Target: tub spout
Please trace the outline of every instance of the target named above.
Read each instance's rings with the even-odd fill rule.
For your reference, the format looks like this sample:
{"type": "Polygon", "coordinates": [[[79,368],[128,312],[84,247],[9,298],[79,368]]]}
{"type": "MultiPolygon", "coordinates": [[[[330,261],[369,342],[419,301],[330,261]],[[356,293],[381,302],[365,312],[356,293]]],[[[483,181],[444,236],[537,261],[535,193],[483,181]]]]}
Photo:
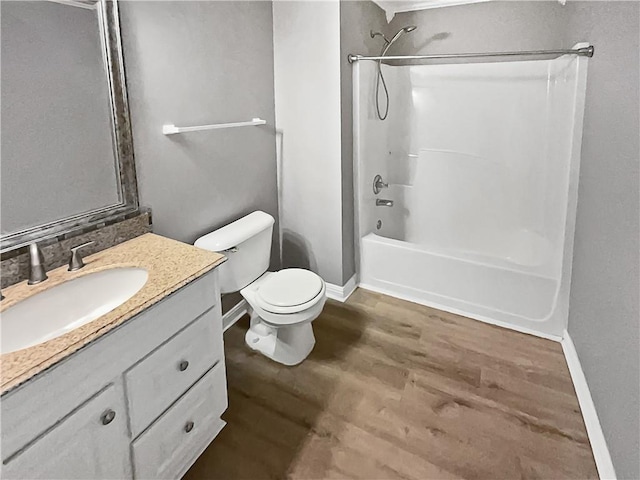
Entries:
{"type": "Polygon", "coordinates": [[[394,203],[393,200],[381,199],[376,199],[376,206],[380,206],[393,207],[394,203]]]}

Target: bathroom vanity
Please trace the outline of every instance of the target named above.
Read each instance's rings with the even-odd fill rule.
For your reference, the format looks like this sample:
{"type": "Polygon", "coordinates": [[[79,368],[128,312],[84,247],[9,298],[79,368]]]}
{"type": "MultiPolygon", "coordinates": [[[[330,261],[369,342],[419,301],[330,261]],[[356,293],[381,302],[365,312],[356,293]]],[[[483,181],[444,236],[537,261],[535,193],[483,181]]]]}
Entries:
{"type": "Polygon", "coordinates": [[[2,355],[1,440],[2,478],[119,478],[180,478],[226,424],[220,417],[227,407],[227,398],[220,301],[216,267],[225,260],[223,256],[151,234],[147,234],[86,258],[86,267],[78,272],[67,272],[65,267],[49,272],[49,280],[37,286],[16,285],[3,292],[2,310],[6,310],[24,298],[71,279],[109,268],[137,267],[146,269],[149,275],[147,282],[135,295],[118,307],[90,322],[44,343],[2,355]]]}

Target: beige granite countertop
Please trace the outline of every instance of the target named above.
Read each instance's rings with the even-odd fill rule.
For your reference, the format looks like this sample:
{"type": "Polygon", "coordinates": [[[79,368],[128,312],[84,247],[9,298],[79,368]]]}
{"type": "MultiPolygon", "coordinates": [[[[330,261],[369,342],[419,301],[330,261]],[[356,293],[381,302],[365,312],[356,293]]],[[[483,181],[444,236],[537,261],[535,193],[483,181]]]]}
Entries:
{"type": "Polygon", "coordinates": [[[149,233],[84,258],[85,267],[75,272],[68,272],[66,266],[47,272],[49,280],[30,287],[25,281],[7,288],[2,292],[5,298],[0,305],[0,313],[20,301],[61,283],[98,271],[120,267],[140,267],[147,270],[149,277],[143,288],[127,301],[115,309],[88,323],[61,336],[25,349],[0,355],[0,393],[4,393],[43,371],[162,299],[183,286],[219,265],[227,259],[223,255],[197,248],[187,244],[149,233]]]}

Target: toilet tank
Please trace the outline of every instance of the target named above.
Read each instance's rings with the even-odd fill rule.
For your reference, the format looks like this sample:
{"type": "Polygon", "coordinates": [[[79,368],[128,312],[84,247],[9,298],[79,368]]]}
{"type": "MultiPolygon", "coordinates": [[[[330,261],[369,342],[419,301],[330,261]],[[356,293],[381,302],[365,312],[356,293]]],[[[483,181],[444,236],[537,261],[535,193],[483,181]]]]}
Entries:
{"type": "Polygon", "coordinates": [[[248,285],[261,276],[269,268],[273,226],[275,221],[271,215],[261,211],[257,211],[197,239],[194,245],[199,248],[222,253],[229,259],[219,267],[220,288],[222,294],[236,292],[248,285]]]}

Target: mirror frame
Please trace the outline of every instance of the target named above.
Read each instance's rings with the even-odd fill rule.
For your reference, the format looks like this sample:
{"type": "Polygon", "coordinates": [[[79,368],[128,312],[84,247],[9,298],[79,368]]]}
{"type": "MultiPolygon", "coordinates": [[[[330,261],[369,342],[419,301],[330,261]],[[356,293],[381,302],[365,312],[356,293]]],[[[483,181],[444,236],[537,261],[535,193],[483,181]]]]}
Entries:
{"type": "Polygon", "coordinates": [[[67,235],[94,225],[111,221],[123,216],[137,212],[139,208],[138,194],[132,136],[120,32],[119,13],[117,0],[97,0],[95,4],[102,41],[110,99],[110,108],[112,116],[112,139],[117,177],[119,181],[118,191],[120,201],[114,204],[5,235],[0,238],[0,253],[8,252],[35,242],[50,240],[62,235],[67,235]]]}

